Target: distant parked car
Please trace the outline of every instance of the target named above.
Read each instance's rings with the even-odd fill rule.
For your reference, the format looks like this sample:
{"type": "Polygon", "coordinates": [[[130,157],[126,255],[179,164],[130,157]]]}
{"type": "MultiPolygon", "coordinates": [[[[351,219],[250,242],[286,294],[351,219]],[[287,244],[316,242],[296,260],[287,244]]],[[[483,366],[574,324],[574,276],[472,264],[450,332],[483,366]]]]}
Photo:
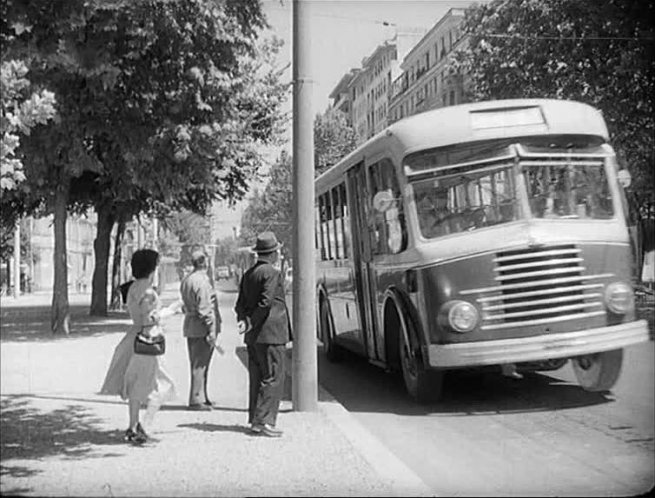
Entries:
{"type": "Polygon", "coordinates": [[[218,280],[225,279],[229,279],[231,274],[230,275],[230,270],[228,266],[218,266],[215,273],[217,281],[218,280]]]}

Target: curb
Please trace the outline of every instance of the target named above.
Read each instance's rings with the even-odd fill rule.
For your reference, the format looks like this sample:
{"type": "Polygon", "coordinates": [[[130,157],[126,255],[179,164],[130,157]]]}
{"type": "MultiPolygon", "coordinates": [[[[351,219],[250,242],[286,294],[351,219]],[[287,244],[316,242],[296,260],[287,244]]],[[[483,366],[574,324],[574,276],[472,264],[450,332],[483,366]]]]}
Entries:
{"type": "Polygon", "coordinates": [[[342,432],[353,446],[359,451],[362,456],[375,470],[381,479],[389,482],[395,496],[411,496],[432,497],[439,496],[431,490],[423,480],[376,438],[340,403],[324,388],[319,383],[318,388],[320,393],[319,397],[328,400],[319,402],[319,410],[331,420],[342,432]]]}
{"type": "MultiPolygon", "coordinates": [[[[393,496],[409,496],[432,497],[438,496],[422,479],[384,445],[341,404],[330,392],[317,381],[318,411],[328,418],[341,432],[353,447],[375,471],[381,481],[387,482],[393,491],[393,496]]],[[[293,348],[286,350],[287,356],[287,369],[285,383],[285,390],[290,400],[292,396],[293,370],[293,348]]]]}

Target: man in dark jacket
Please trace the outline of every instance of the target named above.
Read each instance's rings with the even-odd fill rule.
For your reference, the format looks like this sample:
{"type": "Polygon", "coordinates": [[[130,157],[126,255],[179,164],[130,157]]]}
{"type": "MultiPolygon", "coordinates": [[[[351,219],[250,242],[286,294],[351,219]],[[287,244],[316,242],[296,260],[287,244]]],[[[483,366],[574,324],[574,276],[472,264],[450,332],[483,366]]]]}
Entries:
{"type": "Polygon", "coordinates": [[[194,269],[182,282],[180,289],[184,306],[185,316],[183,326],[183,334],[187,339],[188,352],[190,363],[191,377],[189,399],[189,408],[193,410],[211,410],[212,403],[207,396],[207,377],[217,332],[216,325],[219,319],[216,315],[215,308],[212,298],[214,292],[207,273],[208,263],[207,257],[203,251],[195,251],[192,255],[192,262],[194,269]]]}
{"type": "Polygon", "coordinates": [[[245,341],[248,353],[249,389],[249,422],[252,432],[270,437],[278,437],[283,434],[275,426],[280,403],[283,393],[286,370],[285,361],[286,357],[285,346],[291,339],[290,321],[285,299],[284,280],[280,271],[273,266],[278,259],[280,246],[273,232],[263,232],[258,237],[253,250],[258,254],[258,261],[243,275],[235,308],[240,332],[245,332],[245,341]]]}

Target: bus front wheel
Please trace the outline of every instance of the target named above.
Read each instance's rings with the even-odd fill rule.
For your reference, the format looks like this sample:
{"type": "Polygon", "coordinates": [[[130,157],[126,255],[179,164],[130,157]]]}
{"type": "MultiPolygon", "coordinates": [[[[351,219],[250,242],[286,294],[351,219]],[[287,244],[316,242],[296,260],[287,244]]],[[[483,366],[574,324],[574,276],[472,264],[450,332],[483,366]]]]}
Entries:
{"type": "Polygon", "coordinates": [[[425,368],[419,351],[411,347],[407,339],[409,330],[401,330],[399,341],[399,354],[402,373],[406,389],[410,396],[420,403],[427,403],[436,401],[440,398],[443,384],[443,371],[430,370],[425,368]]]}
{"type": "Polygon", "coordinates": [[[574,358],[572,362],[574,372],[579,383],[586,391],[594,392],[607,391],[611,389],[618,379],[621,370],[623,359],[623,349],[614,350],[579,356],[574,358]]]}
{"type": "Polygon", "coordinates": [[[339,362],[342,358],[342,350],[334,341],[334,335],[330,313],[326,302],[323,298],[320,303],[319,315],[320,317],[320,336],[327,359],[332,362],[339,362]]]}

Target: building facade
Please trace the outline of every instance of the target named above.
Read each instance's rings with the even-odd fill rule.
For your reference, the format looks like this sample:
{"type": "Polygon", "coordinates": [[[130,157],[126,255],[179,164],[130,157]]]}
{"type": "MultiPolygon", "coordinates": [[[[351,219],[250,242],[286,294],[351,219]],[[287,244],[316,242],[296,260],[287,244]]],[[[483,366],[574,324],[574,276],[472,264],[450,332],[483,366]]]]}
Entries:
{"type": "Polygon", "coordinates": [[[464,8],[451,8],[428,32],[420,29],[397,30],[393,38],[380,45],[367,57],[363,59],[361,68],[352,69],[342,77],[329,95],[333,107],[344,113],[347,121],[357,133],[359,145],[394,122],[405,117],[431,109],[463,103],[465,99],[465,75],[448,73],[447,65],[448,57],[453,51],[463,48],[468,41],[463,35],[460,26],[464,16],[464,8]]]}
{"type": "Polygon", "coordinates": [[[411,115],[431,109],[458,104],[464,102],[464,75],[447,73],[447,60],[450,53],[464,46],[467,41],[459,28],[464,16],[464,9],[452,8],[443,16],[407,54],[400,64],[401,74],[392,82],[388,107],[390,123],[411,115]]]}
{"type": "Polygon", "coordinates": [[[330,94],[329,97],[332,101],[331,106],[343,113],[349,126],[353,126],[353,112],[352,108],[354,100],[355,87],[351,84],[353,80],[360,71],[360,69],[351,69],[349,72],[342,76],[342,77],[330,94]]]}
{"type": "MultiPolygon", "coordinates": [[[[94,261],[93,242],[95,238],[97,222],[95,212],[87,216],[68,216],[66,224],[66,237],[69,292],[91,292],[91,282],[94,269],[94,261]]],[[[54,235],[53,216],[29,219],[31,263],[32,268],[27,271],[30,275],[30,286],[32,291],[41,291],[52,290],[54,282],[54,235]]]]}
{"type": "Polygon", "coordinates": [[[386,126],[387,122],[388,103],[387,92],[391,86],[393,69],[398,65],[397,49],[395,43],[386,41],[375,49],[371,55],[363,60],[361,70],[356,73],[350,82],[353,93],[352,110],[352,122],[360,142],[367,140],[386,126]]]}
{"type": "Polygon", "coordinates": [[[349,125],[356,131],[358,144],[362,143],[386,127],[389,123],[389,98],[392,82],[401,74],[400,61],[424,35],[425,31],[419,28],[396,31],[393,37],[377,46],[371,54],[363,59],[361,68],[352,69],[341,78],[328,97],[332,100],[332,107],[343,112],[349,125]]]}

